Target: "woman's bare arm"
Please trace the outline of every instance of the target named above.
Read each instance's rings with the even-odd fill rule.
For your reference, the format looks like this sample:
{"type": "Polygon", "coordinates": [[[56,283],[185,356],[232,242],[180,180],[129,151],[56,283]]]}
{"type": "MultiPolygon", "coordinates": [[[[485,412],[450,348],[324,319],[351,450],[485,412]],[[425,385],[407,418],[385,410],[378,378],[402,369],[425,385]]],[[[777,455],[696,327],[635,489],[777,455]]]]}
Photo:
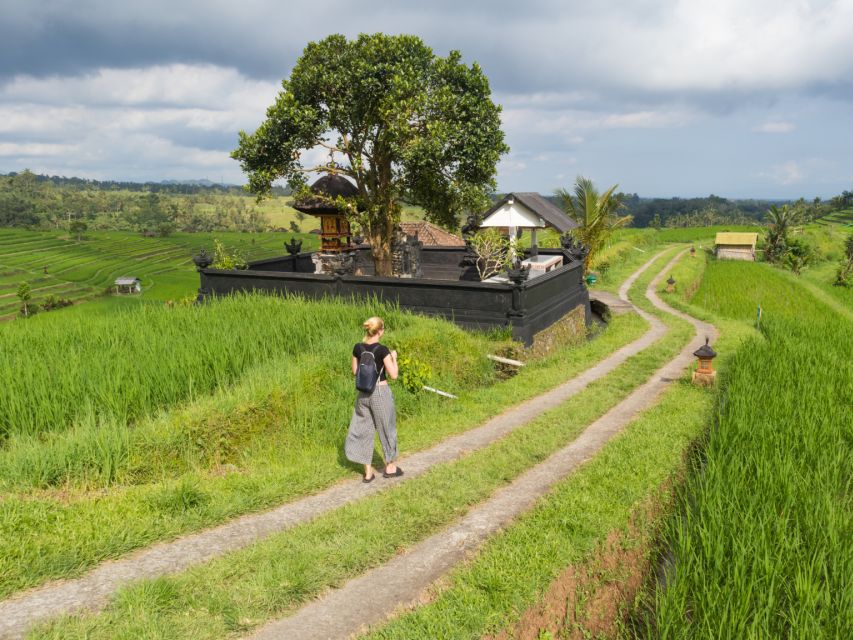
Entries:
{"type": "Polygon", "coordinates": [[[353,375],[356,375],[358,367],[358,360],[354,355],[352,358],[351,366],[353,375]]]}
{"type": "Polygon", "coordinates": [[[390,354],[383,359],[384,364],[387,377],[389,377],[393,380],[396,380],[398,376],[397,353],[396,351],[391,351],[390,354]]]}

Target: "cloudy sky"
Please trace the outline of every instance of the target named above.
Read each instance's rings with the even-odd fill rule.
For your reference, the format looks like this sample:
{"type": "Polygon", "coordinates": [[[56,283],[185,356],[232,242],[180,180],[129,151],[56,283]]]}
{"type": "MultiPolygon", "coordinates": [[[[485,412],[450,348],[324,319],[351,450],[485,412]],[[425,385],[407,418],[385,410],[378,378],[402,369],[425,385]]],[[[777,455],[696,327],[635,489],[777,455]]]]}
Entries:
{"type": "Polygon", "coordinates": [[[495,101],[503,105],[503,125],[511,151],[499,165],[499,189],[550,192],[581,174],[644,196],[827,197],[853,187],[853,0],[565,0],[513,2],[428,0],[387,2],[155,0],[0,0],[0,173],[28,168],[40,173],[107,179],[155,180],[204,178],[243,183],[239,165],[228,157],[240,129],[254,131],[306,43],[336,32],[356,37],[361,31],[417,34],[440,55],[458,48],[467,62],[478,61],[490,79],[495,101]]]}

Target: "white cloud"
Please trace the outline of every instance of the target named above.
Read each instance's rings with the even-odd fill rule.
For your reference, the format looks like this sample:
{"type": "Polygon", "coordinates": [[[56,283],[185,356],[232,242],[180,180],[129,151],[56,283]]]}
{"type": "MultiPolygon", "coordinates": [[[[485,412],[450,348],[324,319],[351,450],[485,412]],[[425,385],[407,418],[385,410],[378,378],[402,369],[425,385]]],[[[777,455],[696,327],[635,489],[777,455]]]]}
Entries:
{"type": "Polygon", "coordinates": [[[535,135],[556,137],[568,144],[577,145],[584,141],[584,133],[598,131],[620,129],[673,128],[682,127],[695,120],[697,114],[691,110],[677,106],[669,108],[615,112],[571,109],[545,110],[530,108],[507,108],[502,114],[502,120],[506,130],[520,137],[535,135]]]}
{"type": "Polygon", "coordinates": [[[781,121],[769,121],[757,126],[753,128],[753,132],[766,133],[780,133],[784,134],[793,132],[795,130],[795,126],[793,123],[781,121]]]}
{"type": "Polygon", "coordinates": [[[94,173],[103,177],[136,176],[151,178],[227,177],[230,181],[243,181],[238,165],[228,155],[236,143],[238,129],[254,130],[263,120],[266,108],[272,103],[278,90],[276,84],[248,79],[233,69],[202,65],[179,64],[141,69],[104,69],[81,77],[59,78],[18,77],[0,87],[0,156],[20,162],[24,160],[35,170],[47,171],[50,166],[64,174],[92,175],[91,167],[98,167],[94,173]],[[210,149],[210,139],[219,148],[210,149]]]}
{"type": "MultiPolygon", "coordinates": [[[[606,38],[586,60],[594,72],[619,85],[649,90],[752,92],[766,90],[791,90],[817,84],[848,82],[853,68],[853,40],[850,36],[850,26],[853,22],[853,3],[847,1],[718,0],[712,3],[681,0],[668,0],[657,5],[658,10],[647,20],[638,19],[637,12],[614,11],[608,2],[595,17],[604,25],[589,32],[606,38]]],[[[583,38],[577,45],[590,46],[589,38],[583,38]]]]}
{"type": "Polygon", "coordinates": [[[0,157],[61,156],[73,152],[77,149],[74,145],[62,144],[26,143],[6,143],[0,142],[0,157]]]}
{"type": "Polygon", "coordinates": [[[803,181],[806,176],[804,170],[798,162],[792,160],[781,164],[774,165],[768,171],[758,174],[762,177],[767,177],[778,184],[787,186],[803,181]]]}

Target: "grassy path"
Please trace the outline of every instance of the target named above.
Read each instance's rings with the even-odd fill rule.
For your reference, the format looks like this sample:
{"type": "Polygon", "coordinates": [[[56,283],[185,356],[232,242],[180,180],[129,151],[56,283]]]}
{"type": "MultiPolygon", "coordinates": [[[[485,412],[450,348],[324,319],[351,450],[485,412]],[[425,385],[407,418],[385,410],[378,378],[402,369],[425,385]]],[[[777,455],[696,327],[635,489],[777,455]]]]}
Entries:
{"type": "MultiPolygon", "coordinates": [[[[422,591],[460,561],[472,550],[518,515],[526,510],[555,483],[560,480],[593,455],[641,410],[653,403],[661,391],[680,374],[691,358],[691,352],[695,345],[691,345],[657,372],[652,378],[606,414],[594,422],[574,441],[500,491],[491,499],[472,511],[458,523],[422,542],[404,556],[399,556],[387,564],[352,581],[342,588],[300,610],[296,615],[263,628],[251,637],[261,639],[282,637],[297,638],[346,637],[364,625],[384,619],[390,610],[415,602],[422,591]],[[363,595],[366,590],[371,591],[370,606],[365,606],[363,595]]],[[[674,315],[684,316],[663,304],[653,292],[660,275],[649,286],[647,294],[654,306],[674,315]]],[[[621,286],[620,295],[625,299],[628,290],[653,259],[621,286]]],[[[713,327],[686,317],[697,329],[713,335],[713,327]]],[[[638,309],[647,320],[656,321],[653,317],[638,309]]],[[[667,265],[662,274],[678,259],[680,254],[667,265]]]]}
{"type": "MultiPolygon", "coordinates": [[[[106,603],[118,588],[132,581],[174,573],[247,545],[387,488],[389,484],[375,484],[366,488],[357,480],[336,485],[318,494],[301,499],[265,513],[241,517],[221,526],[170,542],[157,545],[117,561],[105,563],[80,579],[52,583],[0,602],[0,637],[17,637],[34,622],[83,608],[96,609],[106,603]]],[[[643,336],[618,350],[571,380],[490,420],[481,426],[445,440],[437,445],[407,458],[405,480],[416,478],[439,463],[455,460],[468,453],[485,447],[527,424],[543,412],[558,406],[617,368],[634,354],[657,341],[666,331],[666,327],[653,316],[640,312],[652,326],[643,336]]],[[[649,261],[629,282],[634,282],[654,261],[649,261]]]]}
{"type": "MultiPolygon", "coordinates": [[[[269,640],[285,637],[291,640],[303,640],[325,638],[346,638],[364,627],[384,620],[390,611],[415,604],[423,591],[483,544],[485,540],[532,507],[539,498],[595,454],[642,411],[656,403],[659,396],[674,380],[680,377],[693,358],[692,353],[706,336],[716,337],[715,327],[671,308],[658,298],[655,290],[660,280],[681,257],[682,251],[671,260],[647,287],[646,297],[656,309],[689,321],[702,339],[694,339],[641,386],[582,432],[579,437],[513,481],[448,528],[422,541],[404,555],[399,555],[389,562],[354,579],[301,609],[291,616],[266,625],[251,636],[252,640],[269,640]]],[[[627,292],[642,272],[656,260],[657,255],[620,287],[620,297],[627,299],[627,292]]],[[[655,317],[638,308],[638,312],[652,324],[662,326],[655,317]]]]}

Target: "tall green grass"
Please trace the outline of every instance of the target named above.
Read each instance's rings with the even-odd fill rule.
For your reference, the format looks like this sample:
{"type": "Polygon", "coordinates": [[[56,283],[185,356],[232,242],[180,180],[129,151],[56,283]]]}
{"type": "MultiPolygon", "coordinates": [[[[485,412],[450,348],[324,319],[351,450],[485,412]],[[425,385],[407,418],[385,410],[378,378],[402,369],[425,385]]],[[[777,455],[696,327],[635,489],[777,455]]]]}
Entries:
{"type": "Polygon", "coordinates": [[[756,304],[762,303],[761,335],[744,331],[744,342],[730,359],[716,403],[715,416],[692,464],[692,468],[663,541],[668,554],[663,585],[652,595],[638,631],[641,638],[846,638],[853,627],[853,558],[849,544],[853,523],[850,506],[853,487],[853,326],[786,275],[765,265],[711,261],[694,303],[707,305],[709,315],[754,324],[756,304]]]}
{"type": "MultiPolygon", "coordinates": [[[[41,487],[70,483],[98,486],[115,483],[136,484],[198,468],[234,462],[246,445],[285,422],[291,436],[317,441],[331,425],[346,424],[352,388],[348,365],[352,344],[359,339],[362,318],[378,313],[387,319],[390,340],[404,353],[432,364],[433,383],[459,390],[491,383],[494,371],[484,357],[489,339],[471,334],[443,322],[405,314],[391,306],[366,302],[351,304],[335,301],[309,302],[299,298],[241,295],[220,299],[202,307],[165,308],[151,305],[116,311],[115,315],[69,317],[62,330],[54,323],[43,325],[23,323],[0,335],[6,351],[9,384],[0,388],[0,403],[7,408],[0,419],[8,439],[0,454],[0,487],[41,487]],[[55,354],[30,364],[26,377],[10,375],[26,365],[28,354],[38,352],[55,354]]],[[[398,402],[402,418],[417,412],[425,400],[400,390],[398,402]]]]}
{"type": "Polygon", "coordinates": [[[722,636],[736,638],[843,638],[853,629],[853,557],[849,545],[853,528],[850,506],[853,472],[850,447],[853,436],[853,379],[853,328],[812,316],[802,322],[773,318],[764,323],[766,339],[752,338],[734,358],[718,406],[718,414],[682,499],[682,516],[673,522],[666,537],[675,558],[663,589],[658,592],[653,614],[647,621],[646,635],[658,638],[716,638],[722,636]]]}
{"type": "Polygon", "coordinates": [[[756,323],[758,306],[762,308],[762,318],[773,317],[809,317],[819,309],[821,313],[830,311],[793,279],[769,264],[711,259],[703,280],[692,299],[693,303],[716,315],[750,323],[756,323]]]}
{"type": "MultiPolygon", "coordinates": [[[[97,486],[107,478],[100,466],[104,456],[93,446],[75,449],[60,439],[53,448],[10,449],[7,456],[0,456],[0,468],[16,471],[17,484],[0,501],[0,597],[51,578],[76,576],[96,563],[151,543],[317,491],[344,478],[356,476],[361,469],[345,460],[341,452],[354,396],[351,377],[345,373],[340,384],[337,374],[319,353],[308,365],[281,371],[275,360],[253,370],[240,384],[129,430],[130,444],[114,485],[93,491],[70,484],[38,491],[29,486],[37,477],[29,468],[65,464],[97,486]],[[225,466],[208,465],[206,455],[223,445],[225,466]],[[248,433],[249,442],[240,442],[239,437],[248,433]],[[233,438],[239,446],[227,448],[233,438]]],[[[409,394],[399,385],[392,386],[399,414],[398,428],[403,455],[422,449],[449,435],[472,428],[514,404],[542,392],[571,377],[643,333],[648,325],[634,314],[619,317],[595,340],[562,349],[543,359],[529,362],[517,376],[487,386],[476,371],[492,371],[482,339],[439,320],[415,317],[416,325],[389,333],[402,353],[411,352],[422,360],[435,353],[433,384],[458,393],[459,399],[451,402],[432,394],[409,394]]]]}
{"type": "Polygon", "coordinates": [[[61,325],[17,323],[0,332],[0,377],[5,381],[0,387],[0,439],[16,434],[38,434],[60,431],[83,424],[96,424],[107,421],[129,422],[148,412],[207,393],[231,382],[250,366],[279,356],[330,351],[333,345],[346,354],[363,318],[378,312],[389,316],[391,326],[407,326],[412,320],[393,309],[367,303],[352,305],[331,302],[315,303],[293,298],[285,300],[266,296],[236,296],[220,300],[207,307],[185,306],[169,309],[153,305],[118,312],[114,317],[69,317],[61,325]]]}

